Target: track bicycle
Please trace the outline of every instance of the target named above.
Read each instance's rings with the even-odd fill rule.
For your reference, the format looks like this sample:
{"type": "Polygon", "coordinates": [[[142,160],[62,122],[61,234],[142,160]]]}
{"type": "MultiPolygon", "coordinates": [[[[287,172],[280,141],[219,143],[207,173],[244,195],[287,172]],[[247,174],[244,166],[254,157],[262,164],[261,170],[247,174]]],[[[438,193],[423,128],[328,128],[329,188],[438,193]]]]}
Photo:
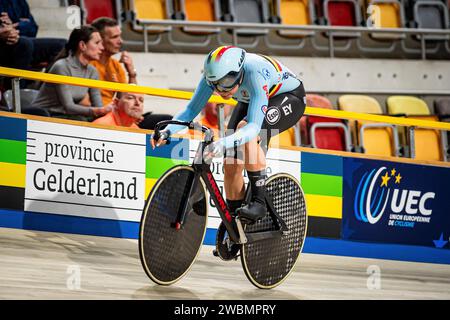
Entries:
{"type": "MultiPolygon", "coordinates": [[[[277,173],[266,180],[266,194],[267,216],[253,223],[242,222],[238,214],[230,212],[210,169],[210,162],[204,160],[203,151],[213,140],[213,130],[195,123],[174,120],[160,121],[155,128],[155,135],[159,135],[161,127],[170,124],[182,125],[195,130],[201,130],[204,134],[204,138],[199,145],[192,164],[174,166],[159,178],[148,196],[141,218],[139,236],[139,250],[142,266],[151,280],[160,285],[170,285],[181,279],[188,272],[198,255],[202,246],[207,226],[207,189],[222,221],[216,233],[216,248],[213,253],[226,261],[240,258],[244,272],[249,281],[258,288],[269,289],[278,285],[286,279],[294,268],[302,250],[307,230],[307,213],[304,194],[300,185],[294,177],[285,173],[277,173]]],[[[247,187],[245,199],[247,203],[251,197],[251,188],[247,187]]]]}

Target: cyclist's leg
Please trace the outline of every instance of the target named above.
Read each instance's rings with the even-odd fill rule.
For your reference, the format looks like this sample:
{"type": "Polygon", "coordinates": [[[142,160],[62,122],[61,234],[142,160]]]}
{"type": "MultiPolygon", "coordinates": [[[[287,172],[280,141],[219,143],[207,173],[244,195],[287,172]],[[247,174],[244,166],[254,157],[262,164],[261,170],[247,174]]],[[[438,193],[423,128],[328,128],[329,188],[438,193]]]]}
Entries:
{"type": "MultiPolygon", "coordinates": [[[[250,202],[240,209],[239,213],[241,217],[252,221],[255,221],[265,216],[267,211],[265,201],[265,186],[264,188],[266,177],[266,161],[265,152],[258,143],[261,138],[256,137],[244,145],[245,165],[249,181],[249,185],[251,190],[251,197],[250,202]]],[[[241,121],[239,128],[247,124],[247,121],[241,121]]]]}
{"type": "MultiPolygon", "coordinates": [[[[227,150],[224,159],[224,184],[227,202],[229,208],[232,212],[241,207],[245,196],[245,186],[243,176],[244,165],[243,152],[243,148],[239,147],[231,150],[227,150]]],[[[246,116],[247,112],[248,104],[240,103],[233,110],[227,129],[226,135],[234,133],[242,119],[246,116]]]]}
{"type": "Polygon", "coordinates": [[[264,182],[266,178],[266,159],[265,157],[271,137],[288,129],[297,123],[303,114],[305,107],[304,90],[302,85],[293,91],[275,97],[269,101],[269,110],[273,108],[277,109],[278,113],[273,112],[279,117],[264,120],[258,143],[258,137],[244,145],[245,149],[245,168],[247,172],[252,192],[252,197],[250,203],[243,207],[240,211],[241,216],[252,220],[256,220],[265,216],[266,212],[265,201],[265,189],[264,182]]]}
{"type": "Polygon", "coordinates": [[[305,91],[302,83],[299,87],[292,91],[281,94],[269,100],[269,109],[274,108],[278,110],[279,117],[268,121],[267,117],[265,118],[260,135],[261,137],[260,145],[266,154],[271,137],[275,136],[292,127],[298,123],[304,112],[306,105],[305,91]]]}

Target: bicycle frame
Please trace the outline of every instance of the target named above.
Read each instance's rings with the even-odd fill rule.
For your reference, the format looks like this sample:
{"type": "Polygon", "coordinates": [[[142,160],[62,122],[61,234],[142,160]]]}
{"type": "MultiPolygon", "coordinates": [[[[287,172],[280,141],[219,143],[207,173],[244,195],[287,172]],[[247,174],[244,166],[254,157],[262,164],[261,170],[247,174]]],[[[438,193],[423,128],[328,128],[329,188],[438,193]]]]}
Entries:
{"type": "MultiPolygon", "coordinates": [[[[164,125],[170,124],[183,125],[193,129],[201,129],[205,134],[205,139],[199,145],[192,164],[195,174],[189,192],[182,209],[179,213],[174,226],[178,229],[182,228],[186,215],[189,196],[196,187],[201,176],[209,192],[224,225],[232,241],[236,243],[241,244],[262,240],[275,237],[279,237],[288,232],[288,228],[282,218],[276,212],[270,198],[266,195],[266,200],[269,213],[276,227],[276,230],[250,233],[245,232],[241,221],[238,216],[234,217],[231,213],[212,173],[210,167],[210,163],[206,163],[203,157],[203,153],[207,145],[213,142],[213,131],[206,127],[190,122],[186,122],[174,120],[166,120],[158,123],[155,128],[155,134],[159,134],[159,128],[164,125]]],[[[249,199],[249,192],[246,192],[246,199],[249,199]]]]}

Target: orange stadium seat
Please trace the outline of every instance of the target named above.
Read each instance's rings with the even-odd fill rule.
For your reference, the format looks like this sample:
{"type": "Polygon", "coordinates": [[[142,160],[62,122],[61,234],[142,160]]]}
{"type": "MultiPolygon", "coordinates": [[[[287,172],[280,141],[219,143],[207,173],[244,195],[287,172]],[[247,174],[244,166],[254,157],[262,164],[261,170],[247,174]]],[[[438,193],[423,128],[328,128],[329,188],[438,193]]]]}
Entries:
{"type": "MultiPolygon", "coordinates": [[[[397,129],[394,125],[379,123],[375,123],[367,121],[350,121],[350,126],[352,130],[354,138],[354,141],[358,141],[359,147],[366,154],[386,156],[399,156],[399,146],[397,129]]],[[[383,114],[382,109],[377,100],[371,97],[363,95],[344,95],[339,97],[338,102],[339,108],[344,111],[368,113],[373,114],[383,114]]]]}
{"type": "MultiPolygon", "coordinates": [[[[212,22],[216,21],[216,15],[215,0],[179,0],[179,9],[181,13],[183,18],[189,21],[199,21],[212,22]]],[[[203,35],[207,34],[220,33],[220,28],[193,27],[183,27],[182,30],[187,33],[194,34],[201,34],[203,35]]]]}
{"type": "MultiPolygon", "coordinates": [[[[443,148],[441,134],[439,130],[420,128],[415,128],[414,132],[415,150],[415,159],[422,160],[431,160],[440,161],[444,160],[443,152],[443,148]]],[[[425,120],[434,121],[438,121],[438,117],[431,115],[429,116],[409,116],[408,118],[425,120]]]]}
{"type": "MultiPolygon", "coordinates": [[[[450,123],[450,98],[448,97],[443,97],[445,98],[440,98],[435,100],[434,102],[435,106],[435,112],[438,116],[440,120],[441,121],[450,123]]],[[[443,143],[444,141],[444,157],[447,162],[450,157],[450,132],[448,131],[441,131],[444,136],[443,143]]]]}

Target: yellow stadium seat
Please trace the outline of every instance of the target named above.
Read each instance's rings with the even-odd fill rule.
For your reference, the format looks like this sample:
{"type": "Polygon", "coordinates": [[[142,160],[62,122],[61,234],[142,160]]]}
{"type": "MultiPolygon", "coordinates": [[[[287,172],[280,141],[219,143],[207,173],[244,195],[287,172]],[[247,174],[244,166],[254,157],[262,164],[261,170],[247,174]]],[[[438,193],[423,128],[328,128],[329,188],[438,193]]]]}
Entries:
{"type": "MultiPolygon", "coordinates": [[[[311,24],[310,4],[311,6],[310,0],[276,0],[277,12],[282,24],[289,25],[306,25],[311,24]]],[[[303,31],[296,30],[277,30],[278,34],[285,37],[292,38],[302,38],[306,36],[310,36],[312,33],[303,31]]]]}
{"type": "Polygon", "coordinates": [[[408,116],[413,115],[430,115],[430,111],[425,101],[421,99],[415,97],[407,96],[390,96],[387,100],[387,104],[388,114],[393,115],[404,115],[408,116]]]}
{"type": "Polygon", "coordinates": [[[305,25],[310,24],[309,10],[308,5],[308,0],[280,0],[280,16],[283,24],[294,25],[305,25]]]}
{"type": "Polygon", "coordinates": [[[136,19],[157,19],[161,20],[166,19],[167,15],[165,4],[165,0],[134,0],[134,10],[136,14],[136,19]]]}
{"type": "MultiPolygon", "coordinates": [[[[135,20],[163,20],[167,19],[167,15],[166,0],[130,0],[130,4],[131,8],[135,14],[135,20]]],[[[157,33],[166,32],[170,30],[170,26],[165,27],[161,26],[149,26],[147,29],[149,33],[157,33]]],[[[140,31],[142,30],[142,26],[138,25],[134,25],[133,28],[140,31]]]]}
{"type": "MultiPolygon", "coordinates": [[[[383,0],[368,0],[367,3],[368,9],[367,11],[369,16],[368,19],[373,27],[378,28],[402,28],[404,25],[404,16],[402,4],[398,1],[394,1],[390,0],[387,1],[383,0]]],[[[371,36],[376,39],[393,39],[404,38],[404,35],[400,34],[376,33],[372,33],[371,36]]]]}
{"type": "MultiPolygon", "coordinates": [[[[372,155],[385,156],[398,156],[398,134],[396,128],[390,125],[370,122],[366,121],[355,121],[351,120],[349,123],[354,141],[358,141],[360,147],[364,153],[372,155]]],[[[343,95],[338,98],[338,105],[341,110],[351,112],[358,112],[376,114],[382,114],[383,112],[381,107],[377,100],[372,97],[364,95],[343,95]]]]}
{"type": "Polygon", "coordinates": [[[274,148],[281,146],[296,146],[295,131],[294,127],[291,127],[291,128],[271,138],[269,145],[269,147],[276,147],[274,148]]]}
{"type": "Polygon", "coordinates": [[[338,104],[340,109],[344,111],[354,112],[358,112],[376,114],[382,114],[383,110],[377,100],[372,97],[364,95],[343,95],[338,98],[338,104]]]}
{"type": "MultiPolygon", "coordinates": [[[[415,128],[414,132],[415,148],[415,159],[422,160],[428,160],[443,161],[443,154],[441,140],[441,134],[439,130],[430,129],[422,128],[415,128]]],[[[408,118],[418,119],[425,120],[434,121],[438,121],[438,116],[409,116],[408,118]]]]}
{"type": "Polygon", "coordinates": [[[394,126],[379,124],[367,123],[368,127],[362,126],[363,130],[360,130],[359,134],[361,146],[365,154],[371,155],[386,156],[398,156],[399,145],[398,140],[398,134],[396,129],[394,126]],[[375,125],[381,125],[378,127],[375,125]]]}
{"type": "MultiPolygon", "coordinates": [[[[387,104],[387,110],[389,115],[406,116],[418,115],[421,116],[426,115],[430,115],[430,111],[426,103],[421,99],[415,97],[409,96],[389,96],[386,102],[387,104]]],[[[402,145],[406,146],[408,145],[407,132],[405,131],[406,127],[400,127],[399,133],[401,142],[402,145]]]]}

